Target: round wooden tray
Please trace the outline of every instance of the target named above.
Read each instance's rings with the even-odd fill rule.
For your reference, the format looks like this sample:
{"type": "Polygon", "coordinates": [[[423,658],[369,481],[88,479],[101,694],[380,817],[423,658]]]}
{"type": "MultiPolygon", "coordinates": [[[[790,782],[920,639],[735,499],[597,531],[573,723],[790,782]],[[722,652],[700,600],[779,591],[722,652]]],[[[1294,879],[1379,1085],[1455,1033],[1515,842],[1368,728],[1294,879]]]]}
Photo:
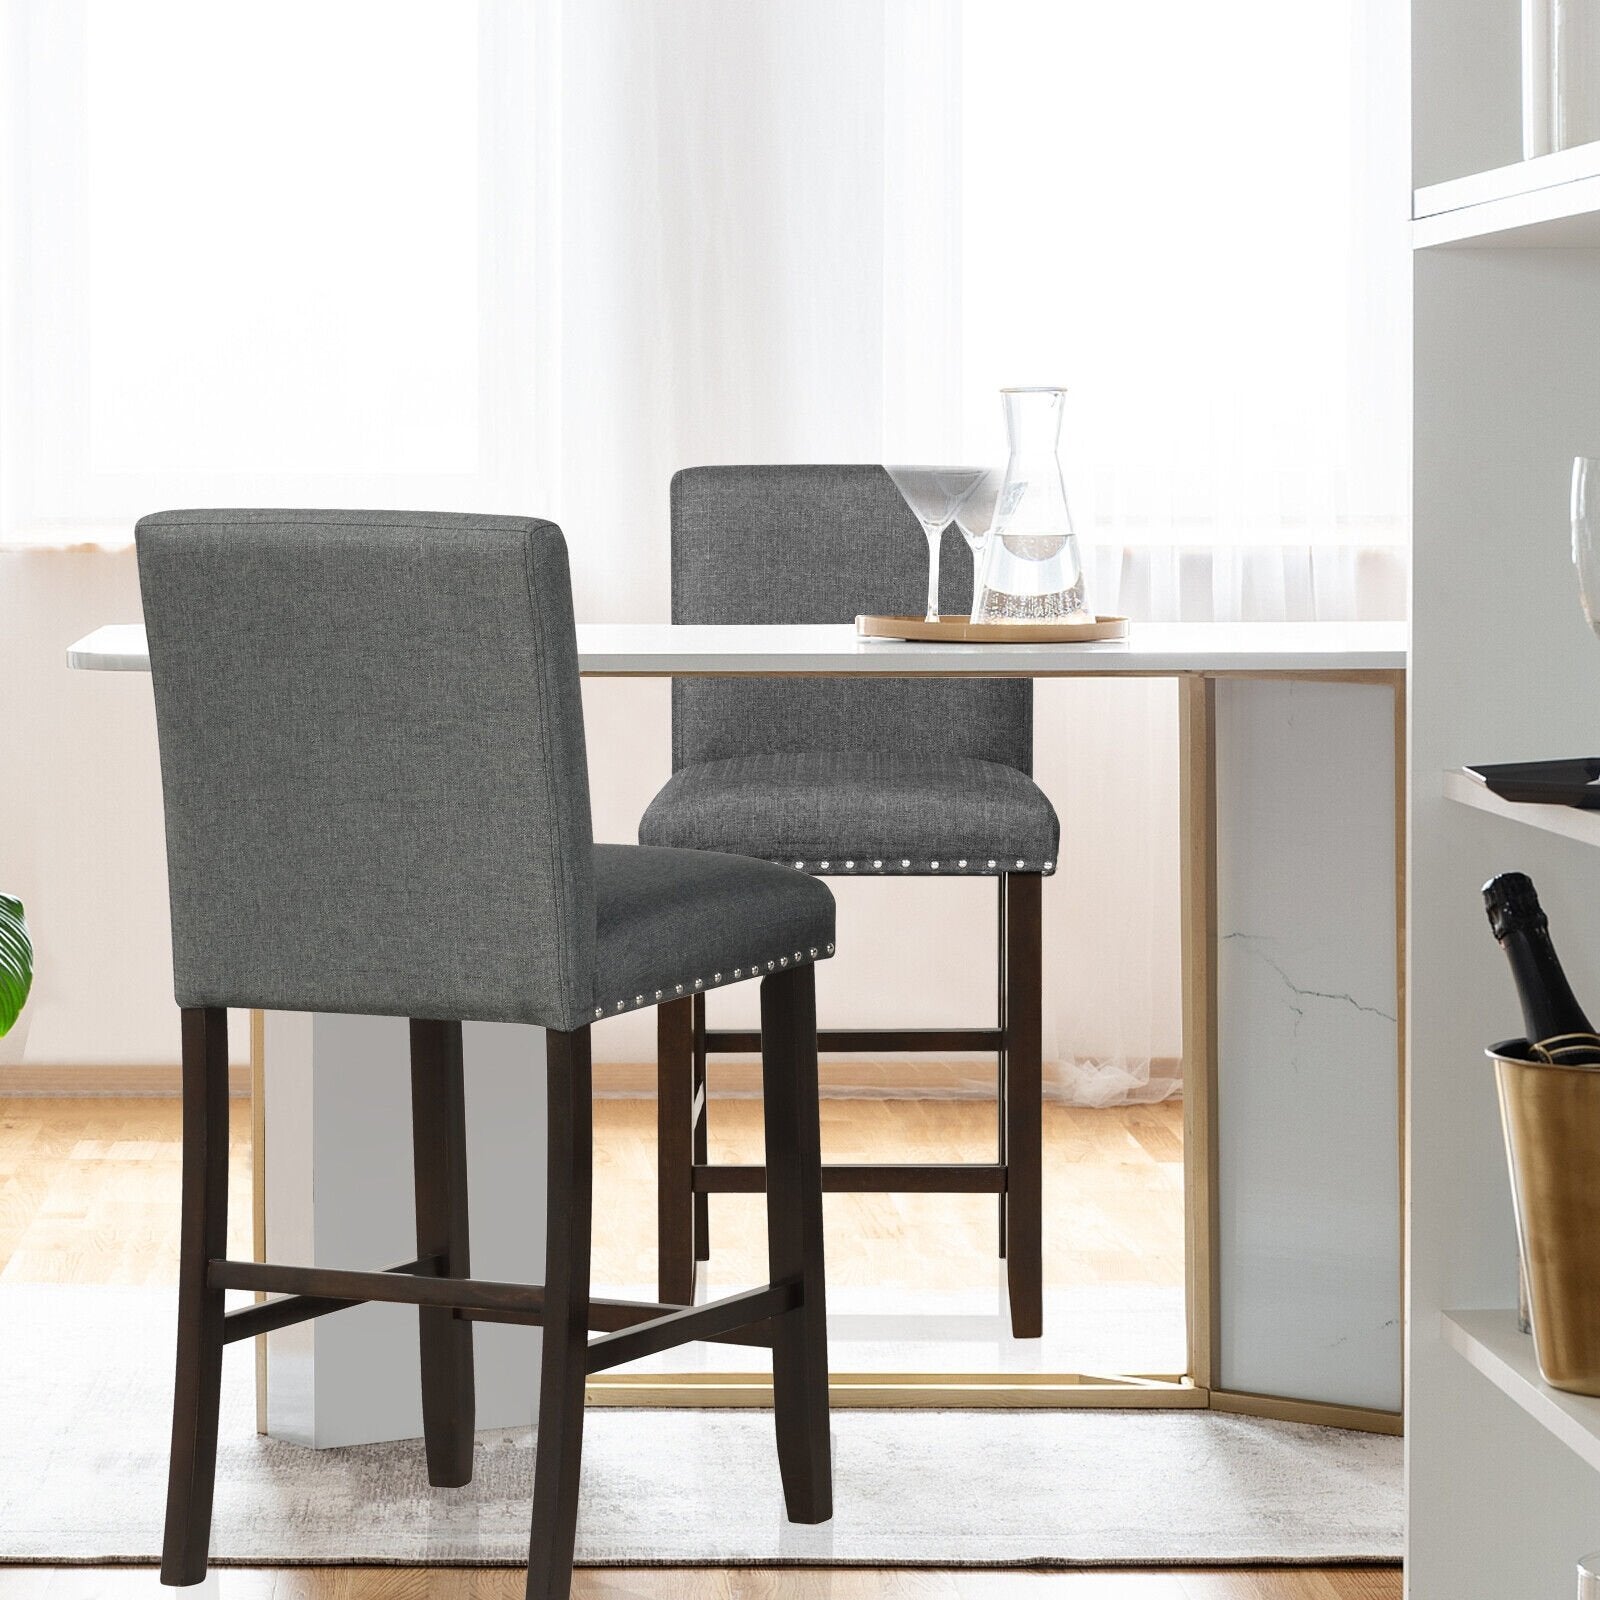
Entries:
{"type": "Polygon", "coordinates": [[[1126,639],[1128,632],[1128,618],[1116,616],[1098,616],[1093,623],[973,623],[961,614],[948,614],[935,623],[911,616],[858,615],[855,627],[859,638],[938,642],[1035,643],[1090,642],[1126,639]]]}

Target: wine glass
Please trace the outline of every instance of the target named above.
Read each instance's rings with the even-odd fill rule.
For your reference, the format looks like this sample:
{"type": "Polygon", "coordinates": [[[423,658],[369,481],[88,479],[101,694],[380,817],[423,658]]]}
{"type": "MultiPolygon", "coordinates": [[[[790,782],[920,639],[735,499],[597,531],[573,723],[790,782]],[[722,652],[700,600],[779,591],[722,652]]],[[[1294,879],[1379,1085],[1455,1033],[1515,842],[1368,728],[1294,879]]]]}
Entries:
{"type": "Polygon", "coordinates": [[[1600,553],[1600,458],[1580,457],[1574,458],[1571,489],[1571,516],[1572,558],[1578,574],[1580,598],[1585,616],[1592,630],[1600,635],[1600,553]]]}
{"type": "Polygon", "coordinates": [[[1005,477],[1003,468],[985,469],[956,512],[956,523],[973,556],[973,588],[972,611],[976,612],[982,575],[983,555],[1005,477]]]}
{"type": "MultiPolygon", "coordinates": [[[[1600,458],[1574,457],[1571,485],[1571,504],[1570,508],[1572,557],[1578,576],[1580,599],[1585,617],[1593,631],[1600,637],[1600,458]]],[[[1591,780],[1591,787],[1600,787],[1600,780],[1591,780]]]]}
{"type": "Polygon", "coordinates": [[[885,468],[924,530],[929,549],[929,573],[925,621],[939,622],[939,574],[940,546],[943,532],[984,476],[986,469],[971,467],[895,466],[885,468]]]}

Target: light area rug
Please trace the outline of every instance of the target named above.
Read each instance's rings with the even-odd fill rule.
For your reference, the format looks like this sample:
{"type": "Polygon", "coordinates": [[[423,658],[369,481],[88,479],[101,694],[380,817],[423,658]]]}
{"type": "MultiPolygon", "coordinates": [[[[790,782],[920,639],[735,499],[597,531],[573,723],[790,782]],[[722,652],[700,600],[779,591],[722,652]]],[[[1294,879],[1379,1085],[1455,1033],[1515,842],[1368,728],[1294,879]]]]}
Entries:
{"type": "MultiPolygon", "coordinates": [[[[1042,1566],[1399,1560],[1403,1533],[1399,1440],[1207,1412],[1080,1411],[853,1411],[834,1414],[835,1519],[819,1528],[788,1525],[783,1512],[769,1412],[591,1411],[587,1419],[577,1551],[580,1564],[1042,1566]]],[[[0,1286],[0,1561],[143,1562],[156,1557],[164,1495],[175,1297],[172,1291],[0,1286]]],[[[418,1442],[315,1451],[262,1438],[254,1433],[252,1365],[246,1346],[233,1348],[226,1363],[213,1551],[216,1563],[522,1564],[527,1549],[535,1439],[526,1429],[479,1435],[473,1484],[453,1491],[429,1488],[418,1442]]]]}
{"type": "MultiPolygon", "coordinates": [[[[831,1362],[836,1372],[912,1372],[1014,1375],[1034,1373],[1158,1375],[1181,1372],[1185,1361],[1185,1310],[1182,1289],[1144,1285],[1085,1285],[1045,1290],[1043,1337],[1034,1340],[1011,1337],[1008,1294],[1001,1262],[990,1285],[956,1290],[829,1286],[828,1320],[831,1362]]],[[[766,1367],[768,1356],[757,1347],[691,1343],[620,1368],[618,1372],[717,1372],[766,1367]]],[[[722,1281],[707,1271],[700,1292],[705,1299],[750,1288],[751,1283],[722,1281]]],[[[595,1292],[620,1298],[654,1299],[654,1284],[607,1286],[595,1292]]]]}

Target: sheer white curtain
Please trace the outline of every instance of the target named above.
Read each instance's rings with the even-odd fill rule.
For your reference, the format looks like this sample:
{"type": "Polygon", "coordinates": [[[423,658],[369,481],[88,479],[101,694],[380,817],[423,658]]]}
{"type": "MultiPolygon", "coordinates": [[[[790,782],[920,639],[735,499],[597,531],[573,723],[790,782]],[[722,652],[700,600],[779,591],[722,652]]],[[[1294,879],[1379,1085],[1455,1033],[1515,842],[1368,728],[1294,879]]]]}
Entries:
{"type": "MultiPolygon", "coordinates": [[[[1386,1],[1089,4],[1084,0],[673,0],[489,0],[445,8],[415,0],[303,0],[223,8],[198,0],[19,0],[5,11],[4,295],[0,302],[0,540],[122,539],[141,510],[169,503],[377,503],[533,509],[558,517],[569,535],[580,618],[655,621],[668,613],[666,486],[676,468],[704,462],[1000,457],[1000,384],[1061,381],[1074,392],[1065,454],[1099,608],[1146,618],[1395,615],[1403,602],[1405,303],[1402,101],[1379,30],[1402,25],[1386,1]]],[[[1179,1050],[1173,694],[1160,684],[1047,684],[1038,691],[1038,774],[1063,815],[1062,873],[1047,894],[1047,1039],[1061,1093],[1090,1100],[1171,1093],[1179,1050]]],[[[980,1021],[994,1004],[982,885],[840,885],[842,918],[858,959],[823,974],[831,1013],[866,1023],[980,1021]]],[[[627,840],[669,761],[662,685],[589,687],[594,804],[600,836],[627,840]]],[[[647,1018],[608,1028],[597,1047],[620,1060],[648,1056],[647,1018]]]]}
{"type": "MultiPolygon", "coordinates": [[[[1381,29],[1402,24],[1380,0],[1338,0],[1307,13],[1258,0],[1103,7],[1057,0],[768,6],[701,0],[668,8],[614,0],[564,11],[564,182],[580,192],[564,213],[564,350],[585,353],[581,391],[564,387],[563,511],[596,544],[577,561],[589,606],[620,617],[663,614],[665,548],[628,539],[629,528],[659,529],[666,477],[688,461],[1001,457],[1000,384],[1061,381],[1074,391],[1065,453],[1099,606],[1148,619],[1280,620],[1404,615],[1407,270],[1403,92],[1387,79],[1381,29]],[[620,548],[642,564],[618,575],[610,558],[620,548]]],[[[1063,815],[1062,875],[1047,897],[1047,1048],[1058,1094],[1089,1103],[1165,1097],[1180,1086],[1174,693],[1162,684],[1057,683],[1038,689],[1038,774],[1063,815]]],[[[900,977],[924,974],[919,1006],[967,1016],[988,1003],[978,940],[988,903],[929,906],[844,884],[840,902],[850,932],[903,950],[900,977]]],[[[838,1004],[873,1021],[903,1017],[904,983],[863,989],[840,970],[838,1004]]],[[[654,761],[617,778],[601,806],[623,837],[654,782],[654,761]]],[[[630,714],[596,692],[592,716],[630,714]]]]}
{"type": "MultiPolygon", "coordinates": [[[[1140,6],[992,0],[965,8],[962,58],[962,410],[964,452],[991,459],[1002,449],[994,390],[1002,383],[1061,382],[1072,390],[1064,451],[1096,607],[1151,620],[1306,620],[1404,616],[1406,571],[1409,256],[1402,8],[1371,0],[1294,7],[1267,0],[1149,0],[1140,6]]],[[[1084,1103],[1160,1098],[1178,1089],[1179,1022],[1173,693],[1168,685],[1041,685],[1038,772],[1063,814],[1062,864],[1078,892],[1054,895],[1048,948],[1057,1092],[1084,1103]]]]}
{"type": "Polygon", "coordinates": [[[1333,0],[1300,8],[1269,0],[1147,0],[1138,6],[987,0],[964,13],[962,105],[964,423],[968,445],[999,449],[994,386],[1020,380],[1069,384],[1077,401],[1069,427],[1075,508],[1086,538],[1138,545],[1221,546],[1399,542],[1405,529],[1409,286],[1404,101],[1391,78],[1404,18],[1382,0],[1333,0]]]}
{"type": "Polygon", "coordinates": [[[560,509],[575,549],[581,614],[623,620],[665,618],[668,590],[664,526],[668,479],[682,465],[717,462],[882,460],[892,447],[950,452],[959,446],[959,7],[948,0],[810,0],[802,6],[723,0],[575,0],[559,7],[562,135],[559,240],[561,403],[560,509]]]}
{"type": "Polygon", "coordinates": [[[10,543],[126,542],[132,520],[151,505],[264,503],[502,505],[530,498],[549,477],[540,343],[538,279],[549,274],[537,214],[547,203],[538,18],[512,0],[446,7],[418,0],[293,0],[222,6],[202,0],[13,0],[0,16],[0,538],[10,543]]]}

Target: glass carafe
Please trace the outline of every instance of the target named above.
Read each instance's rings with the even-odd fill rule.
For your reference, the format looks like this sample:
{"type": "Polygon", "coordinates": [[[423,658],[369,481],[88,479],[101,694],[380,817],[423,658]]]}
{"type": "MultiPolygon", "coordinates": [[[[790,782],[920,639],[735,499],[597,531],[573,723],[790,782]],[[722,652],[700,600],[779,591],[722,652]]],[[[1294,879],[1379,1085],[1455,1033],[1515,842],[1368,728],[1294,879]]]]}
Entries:
{"type": "Polygon", "coordinates": [[[983,565],[971,619],[975,622],[1087,622],[1095,620],[1087,600],[1079,549],[1068,508],[1059,452],[1065,390],[1057,388],[1011,388],[1002,390],[1010,454],[983,557],[983,565]]]}

